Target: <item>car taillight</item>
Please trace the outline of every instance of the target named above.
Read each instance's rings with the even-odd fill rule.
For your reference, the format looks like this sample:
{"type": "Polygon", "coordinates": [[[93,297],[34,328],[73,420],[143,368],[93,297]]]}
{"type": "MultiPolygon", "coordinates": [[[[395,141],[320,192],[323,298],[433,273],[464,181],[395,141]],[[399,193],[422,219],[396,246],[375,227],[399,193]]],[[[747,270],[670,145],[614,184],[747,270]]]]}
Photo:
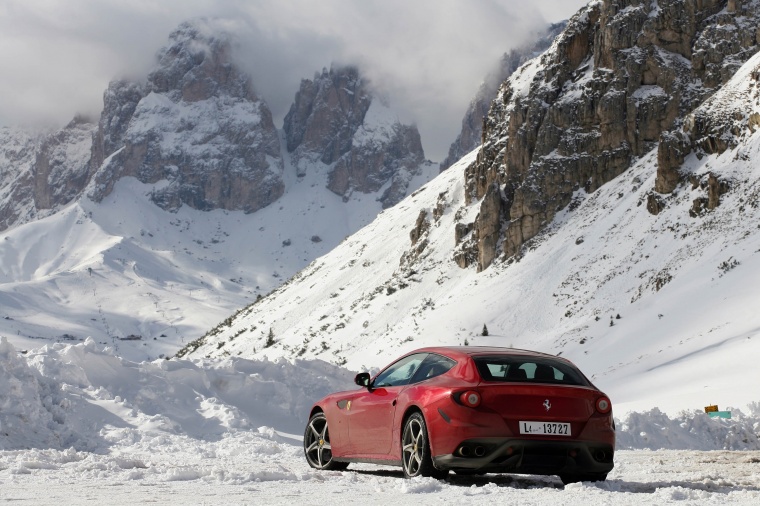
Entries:
{"type": "Polygon", "coordinates": [[[481,399],[480,394],[475,391],[467,391],[460,394],[459,397],[460,402],[465,406],[474,408],[480,405],[481,399]]]}
{"type": "Polygon", "coordinates": [[[611,404],[608,398],[604,397],[600,397],[596,402],[596,408],[598,412],[602,414],[608,414],[611,410],[611,404]]]}

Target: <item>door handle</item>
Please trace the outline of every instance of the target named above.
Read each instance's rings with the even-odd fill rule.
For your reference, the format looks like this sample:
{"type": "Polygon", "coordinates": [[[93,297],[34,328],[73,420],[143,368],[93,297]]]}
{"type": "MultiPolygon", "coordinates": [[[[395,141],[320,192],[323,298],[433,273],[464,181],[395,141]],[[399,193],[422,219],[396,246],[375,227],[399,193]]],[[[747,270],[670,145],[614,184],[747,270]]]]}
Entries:
{"type": "Polygon", "coordinates": [[[392,406],[396,406],[397,401],[395,398],[392,402],[392,406]]]}

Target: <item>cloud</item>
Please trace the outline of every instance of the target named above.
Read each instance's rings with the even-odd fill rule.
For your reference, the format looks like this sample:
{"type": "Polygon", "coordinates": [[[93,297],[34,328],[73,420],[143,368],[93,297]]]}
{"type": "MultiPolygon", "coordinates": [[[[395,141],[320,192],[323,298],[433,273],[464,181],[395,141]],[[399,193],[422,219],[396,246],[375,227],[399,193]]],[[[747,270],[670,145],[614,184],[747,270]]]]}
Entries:
{"type": "Polygon", "coordinates": [[[404,121],[418,124],[428,158],[441,159],[458,132],[463,113],[481,81],[502,53],[523,41],[529,32],[547,21],[557,21],[556,13],[574,3],[576,11],[586,0],[538,0],[531,7],[521,0],[324,0],[256,1],[234,0],[3,0],[0,6],[0,125],[52,123],[61,126],[79,112],[96,118],[102,106],[102,95],[110,80],[123,77],[142,80],[155,62],[156,51],[167,42],[168,34],[183,21],[197,17],[222,18],[240,41],[238,56],[243,67],[251,73],[257,90],[267,101],[278,121],[286,114],[302,78],[308,78],[333,62],[358,64],[379,90],[383,90],[404,121]]]}

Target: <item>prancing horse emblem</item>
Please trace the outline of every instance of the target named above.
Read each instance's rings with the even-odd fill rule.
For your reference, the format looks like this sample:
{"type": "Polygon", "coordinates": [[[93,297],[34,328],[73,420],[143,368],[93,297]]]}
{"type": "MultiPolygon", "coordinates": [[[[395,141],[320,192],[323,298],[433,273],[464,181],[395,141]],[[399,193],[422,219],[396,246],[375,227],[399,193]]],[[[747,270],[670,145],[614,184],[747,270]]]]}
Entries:
{"type": "Polygon", "coordinates": [[[546,399],[543,403],[543,405],[547,412],[551,409],[551,404],[549,399],[546,399]]]}

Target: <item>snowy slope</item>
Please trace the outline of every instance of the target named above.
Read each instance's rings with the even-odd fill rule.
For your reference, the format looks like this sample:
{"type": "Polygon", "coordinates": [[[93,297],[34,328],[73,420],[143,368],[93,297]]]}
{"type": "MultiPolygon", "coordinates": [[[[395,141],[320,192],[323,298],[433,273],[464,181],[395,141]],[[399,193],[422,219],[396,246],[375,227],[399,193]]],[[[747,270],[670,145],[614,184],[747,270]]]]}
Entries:
{"type": "MultiPolygon", "coordinates": [[[[321,99],[320,115],[308,139],[331,150],[340,139],[365,154],[342,150],[346,188],[333,188],[341,161],[317,156],[298,159],[304,152],[286,148],[287,125],[277,131],[266,103],[253,92],[251,77],[238,68],[233,57],[232,38],[212,20],[200,19],[181,24],[169,37],[169,44],[158,53],[157,64],[144,82],[112,81],[104,94],[104,108],[97,126],[78,117],[59,132],[28,132],[15,128],[0,128],[0,332],[21,348],[34,348],[50,341],[82,341],[88,336],[132,359],[148,359],[170,355],[227,317],[229,313],[267,293],[374,218],[378,212],[435,177],[434,163],[425,160],[416,127],[402,125],[389,107],[377,101],[356,68],[351,75],[361,86],[361,101],[371,110],[356,108],[350,122],[344,115],[348,106],[321,99]]],[[[314,119],[308,109],[303,121],[314,119]]]]}
{"type": "MultiPolygon", "coordinates": [[[[703,179],[709,171],[732,182],[719,207],[693,219],[689,214],[693,201],[706,195],[703,189],[682,183],[659,216],[650,215],[645,205],[656,175],[656,149],[635,162],[627,172],[590,195],[581,191],[518,261],[500,262],[482,273],[458,268],[452,260],[455,224],[472,222],[479,205],[465,205],[462,184],[464,167],[475,157],[473,153],[311,265],[270,296],[245,309],[208,337],[190,346],[198,356],[315,357],[356,368],[378,366],[405,351],[429,344],[501,345],[535,349],[571,358],[609,395],[619,410],[646,409],[656,406],[671,411],[715,403],[741,406],[757,399],[756,387],[760,373],[754,362],[760,351],[760,255],[759,210],[760,169],[754,161],[760,154],[760,131],[744,122],[734,147],[721,155],[689,156],[680,171],[703,179]],[[410,235],[422,210],[429,225],[413,249],[410,235]],[[265,349],[265,331],[271,328],[277,343],[265,349]],[[490,335],[480,336],[484,323],[490,335]]],[[[742,110],[758,111],[757,75],[760,57],[755,57],[704,107],[716,112],[725,100],[743,100],[742,110]]]]}
{"type": "MultiPolygon", "coordinates": [[[[271,291],[317,256],[324,254],[346,237],[372,219],[382,208],[376,194],[355,194],[348,203],[325,188],[326,170],[318,167],[304,177],[286,176],[287,193],[276,203],[253,214],[220,210],[203,212],[184,206],[175,213],[164,211],[151,202],[150,196],[165,183],[146,185],[127,177],[116,184],[115,191],[98,204],[84,197],[53,216],[6,231],[0,235],[0,332],[22,349],[39,347],[49,340],[57,341],[93,339],[114,347],[122,356],[138,360],[174,354],[178,349],[227,317],[233,308],[240,307],[271,291]]],[[[412,187],[420,186],[437,172],[431,162],[413,182],[412,187]]]]}

